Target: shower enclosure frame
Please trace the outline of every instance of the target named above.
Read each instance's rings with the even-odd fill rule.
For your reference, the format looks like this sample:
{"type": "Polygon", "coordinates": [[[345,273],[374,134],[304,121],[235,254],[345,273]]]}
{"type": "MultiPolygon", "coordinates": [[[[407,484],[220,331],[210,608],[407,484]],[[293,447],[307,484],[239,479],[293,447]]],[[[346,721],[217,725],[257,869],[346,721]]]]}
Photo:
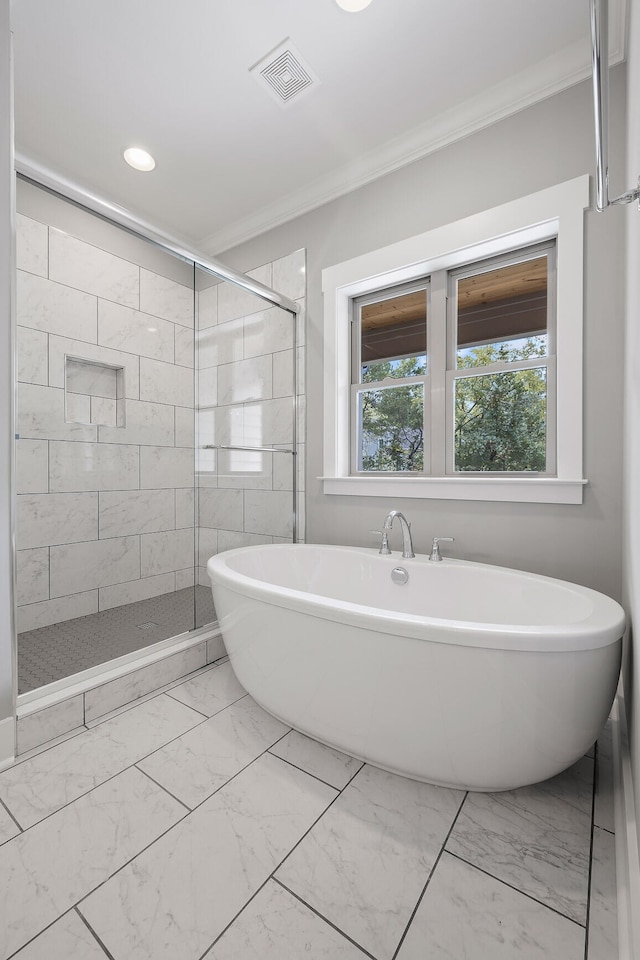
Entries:
{"type": "MultiPolygon", "coordinates": [[[[122,229],[134,236],[149,242],[170,255],[264,300],[271,306],[280,308],[291,315],[293,356],[296,357],[298,303],[259,282],[232,269],[217,260],[189,247],[123,208],[40,166],[33,164],[23,157],[16,156],[14,166],[17,177],[122,229]]],[[[214,622],[185,632],[124,656],[54,682],[46,687],[18,695],[18,634],[14,616],[14,630],[11,638],[13,663],[13,700],[16,710],[27,707],[29,713],[46,707],[66,699],[78,691],[92,688],[133,671],[219,634],[214,622]]],[[[298,522],[297,431],[299,402],[297,362],[293,362],[292,376],[292,440],[290,449],[278,448],[277,453],[286,453],[292,456],[292,539],[296,543],[298,522]]],[[[17,376],[13,373],[14,415],[17,408],[17,376]]],[[[16,545],[14,535],[12,546],[13,561],[15,571],[16,545]]],[[[13,593],[13,608],[15,613],[16,582],[14,576],[13,593]]],[[[194,480],[196,473],[197,445],[194,449],[194,480]]],[[[194,386],[197,391],[197,370],[194,366],[194,386]]],[[[15,469],[15,445],[11,467],[15,469]]],[[[14,483],[13,502],[16,495],[14,483]]],[[[193,528],[197,530],[197,518],[193,528]]]]}

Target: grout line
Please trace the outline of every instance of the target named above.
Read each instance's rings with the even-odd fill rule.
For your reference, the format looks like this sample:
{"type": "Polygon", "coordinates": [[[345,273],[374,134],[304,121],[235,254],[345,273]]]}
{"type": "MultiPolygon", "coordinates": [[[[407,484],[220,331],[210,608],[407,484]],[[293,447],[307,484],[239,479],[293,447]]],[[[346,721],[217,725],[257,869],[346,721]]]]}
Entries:
{"type": "Polygon", "coordinates": [[[274,876],[271,879],[280,886],[328,925],[338,932],[339,934],[362,952],[364,956],[371,958],[371,960],[378,960],[375,956],[367,951],[363,946],[353,939],[335,924],[321,913],[278,878],[274,876]]]}
{"type": "MultiPolygon", "coordinates": [[[[180,824],[184,822],[197,808],[190,810],[187,807],[185,814],[177,820],[129,859],[108,876],[80,898],[74,905],[77,908],[100,887],[102,887],[144,853],[152,846],[180,824]]],[[[164,792],[168,794],[168,791],[162,788],[164,792]]],[[[183,807],[186,805],[179,801],[183,807]]],[[[139,769],[138,772],[143,773],[139,769]]]]}
{"type": "MultiPolygon", "coordinates": [[[[204,954],[198,960],[203,960],[207,953],[221,938],[232,925],[250,902],[251,902],[271,879],[276,880],[275,875],[276,872],[299,845],[304,840],[339,797],[341,793],[337,791],[336,795],[283,858],[274,868],[265,880],[254,892],[230,921],[207,948],[204,954]]],[[[268,752],[267,748],[260,756],[268,752]]],[[[280,760],[282,759],[274,756],[274,759],[280,760]]],[[[260,757],[256,757],[253,763],[260,757]]],[[[252,764],[248,764],[245,769],[252,764]]]]}
{"type": "Polygon", "coordinates": [[[60,920],[69,914],[75,908],[71,907],[58,916],[32,937],[6,958],[6,960],[13,960],[13,958],[18,957],[19,953],[35,941],[52,927],[60,920]]]}
{"type": "Polygon", "coordinates": [[[148,758],[143,758],[143,760],[137,762],[134,766],[136,769],[150,780],[157,786],[170,796],[190,813],[191,809],[190,807],[176,796],[163,785],[156,780],[143,769],[137,765],[148,758]]]}
{"type": "MultiPolygon", "coordinates": [[[[337,790],[341,793],[350,782],[355,774],[351,777],[343,787],[339,787],[322,778],[317,775],[282,756],[272,752],[272,748],[289,734],[285,734],[280,740],[273,744],[267,751],[280,760],[301,771],[312,777],[325,785],[337,790]]],[[[364,764],[363,760],[356,773],[358,773],[364,764]]]]}
{"type": "MultiPolygon", "coordinates": [[[[87,721],[93,725],[87,729],[94,729],[107,722],[120,716],[141,705],[166,694],[169,695],[169,689],[173,689],[173,685],[179,685],[190,678],[199,671],[206,669],[202,667],[174,681],[169,681],[156,690],[151,691],[133,700],[126,702],[118,707],[114,707],[114,709],[87,721]]],[[[170,698],[175,702],[179,702],[183,706],[187,707],[188,705],[174,697],[170,698]]],[[[194,713],[198,713],[205,719],[210,719],[200,712],[190,707],[194,713]]]]}
{"type": "Polygon", "coordinates": [[[392,956],[392,960],[395,960],[400,950],[418,910],[431,880],[443,854],[447,843],[458,819],[468,795],[468,790],[464,795],[448,831],[430,871],[422,891],[416,903],[407,923],[396,948],[392,956]]]}
{"type": "Polygon", "coordinates": [[[72,909],[76,914],[103,951],[110,960],[115,960],[112,953],[108,950],[106,946],[94,930],[81,912],[75,907],[72,909]]]}
{"type": "MultiPolygon", "coordinates": [[[[186,812],[184,816],[179,819],[151,841],[150,842],[116,870],[93,888],[86,894],[73,905],[77,907],[97,889],[105,884],[123,870],[144,853],[152,846],[160,840],[181,823],[182,823],[190,816],[212,798],[215,794],[221,790],[234,780],[250,766],[267,753],[268,749],[267,747],[260,755],[249,762],[235,774],[222,784],[208,796],[196,806],[192,809],[186,808],[186,812]]],[[[319,816],[309,829],[311,829],[320,818],[319,816]]],[[[164,789],[166,788],[161,788],[167,793],[169,792],[164,789]]],[[[183,807],[184,804],[180,803],[183,807]]],[[[135,767],[135,764],[131,765],[135,767]]],[[[331,801],[332,804],[335,801],[331,801]]],[[[328,809],[327,807],[324,812],[328,809]]]]}
{"type": "Polygon", "coordinates": [[[558,909],[540,900],[532,895],[484,869],[461,856],[449,850],[445,850],[447,854],[475,869],[503,885],[526,897],[541,906],[552,911],[557,915],[579,927],[584,931],[586,927],[584,924],[563,913],[558,909]]]}
{"type": "Polygon", "coordinates": [[[597,829],[609,834],[610,836],[614,836],[615,838],[615,831],[606,828],[594,823],[594,827],[597,829]]]}
{"type": "MultiPolygon", "coordinates": [[[[177,697],[172,695],[171,690],[166,690],[164,693],[165,695],[175,702],[187,707],[192,710],[196,713],[203,717],[203,722],[209,720],[213,717],[224,711],[231,704],[227,704],[218,711],[212,715],[206,714],[189,704],[185,703],[177,697]]],[[[243,699],[241,696],[238,700],[243,699]]],[[[247,694],[243,695],[247,697],[247,694]]],[[[234,703],[239,701],[233,701],[234,703]]],[[[197,724],[198,727],[201,724],[197,724]]]]}
{"type": "Polygon", "coordinates": [[[18,821],[4,801],[0,797],[0,808],[4,808],[4,809],[11,819],[23,834],[24,830],[18,821]]]}
{"type": "MultiPolygon", "coordinates": [[[[23,829],[25,833],[32,828],[47,820],[62,810],[65,809],[82,798],[87,796],[96,789],[102,786],[133,767],[137,769],[136,764],[157,752],[157,751],[179,739],[191,730],[200,725],[204,720],[197,723],[168,740],[149,753],[130,762],[124,767],[108,777],[83,792],[46,815],[33,823],[28,827],[23,829]]],[[[82,735],[91,733],[97,727],[93,727],[81,732],[82,735]]],[[[62,741],[64,742],[55,746],[63,746],[67,741],[62,741]]],[[[39,754],[29,759],[37,759],[39,754]]],[[[110,719],[119,719],[119,715],[110,719]]],[[[68,739],[74,741],[75,736],[68,739]]],[[[56,749],[56,747],[52,747],[48,750],[56,749]]],[[[47,750],[44,752],[50,752],[47,750]]],[[[158,695],[162,696],[163,694],[158,695]]]]}
{"type": "Polygon", "coordinates": [[[333,805],[342,794],[342,791],[338,791],[333,799],[303,835],[296,843],[272,872],[271,877],[280,868],[297,848],[308,835],[315,826],[333,805]]]}

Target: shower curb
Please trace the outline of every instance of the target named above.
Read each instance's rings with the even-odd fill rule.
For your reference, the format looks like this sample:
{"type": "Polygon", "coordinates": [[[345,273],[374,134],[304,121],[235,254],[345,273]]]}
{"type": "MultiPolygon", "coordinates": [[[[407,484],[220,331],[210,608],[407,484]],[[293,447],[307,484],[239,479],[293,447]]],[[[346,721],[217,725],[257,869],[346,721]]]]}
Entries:
{"type": "Polygon", "coordinates": [[[226,653],[219,628],[216,624],[146,648],[141,652],[130,654],[104,665],[56,682],[18,697],[16,716],[17,722],[17,744],[16,757],[20,758],[26,753],[130,703],[221,658],[226,653]]]}

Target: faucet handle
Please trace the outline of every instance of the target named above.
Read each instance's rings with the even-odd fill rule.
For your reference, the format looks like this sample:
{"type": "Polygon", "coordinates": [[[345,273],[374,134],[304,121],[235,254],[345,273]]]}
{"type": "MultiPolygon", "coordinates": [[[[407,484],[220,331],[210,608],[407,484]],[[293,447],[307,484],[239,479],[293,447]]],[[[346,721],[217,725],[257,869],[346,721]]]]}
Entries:
{"type": "Polygon", "coordinates": [[[440,561],[443,559],[438,545],[442,542],[454,542],[455,538],[451,537],[433,537],[432,546],[432,550],[429,559],[433,561],[440,561]]]}
{"type": "Polygon", "coordinates": [[[385,530],[382,531],[378,530],[370,530],[369,533],[373,535],[379,535],[381,538],[379,553],[381,555],[390,555],[391,551],[389,547],[389,543],[388,532],[385,530]]]}

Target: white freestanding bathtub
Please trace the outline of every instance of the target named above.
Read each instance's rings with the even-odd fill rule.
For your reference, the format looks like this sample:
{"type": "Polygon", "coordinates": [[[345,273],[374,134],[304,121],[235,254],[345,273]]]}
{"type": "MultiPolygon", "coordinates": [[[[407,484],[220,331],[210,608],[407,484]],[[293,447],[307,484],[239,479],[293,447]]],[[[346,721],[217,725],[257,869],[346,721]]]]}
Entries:
{"type": "Polygon", "coordinates": [[[623,608],[607,596],[572,583],[490,565],[454,560],[430,561],[425,555],[406,560],[361,548],[288,544],[242,548],[219,554],[207,563],[224,642],[237,678],[260,705],[292,727],[339,750],[410,778],[479,791],[506,790],[549,778],[579,760],[599,735],[613,702],[619,671],[624,620],[623,608]],[[403,567],[409,578],[403,585],[392,581],[392,570],[403,567]]]}

